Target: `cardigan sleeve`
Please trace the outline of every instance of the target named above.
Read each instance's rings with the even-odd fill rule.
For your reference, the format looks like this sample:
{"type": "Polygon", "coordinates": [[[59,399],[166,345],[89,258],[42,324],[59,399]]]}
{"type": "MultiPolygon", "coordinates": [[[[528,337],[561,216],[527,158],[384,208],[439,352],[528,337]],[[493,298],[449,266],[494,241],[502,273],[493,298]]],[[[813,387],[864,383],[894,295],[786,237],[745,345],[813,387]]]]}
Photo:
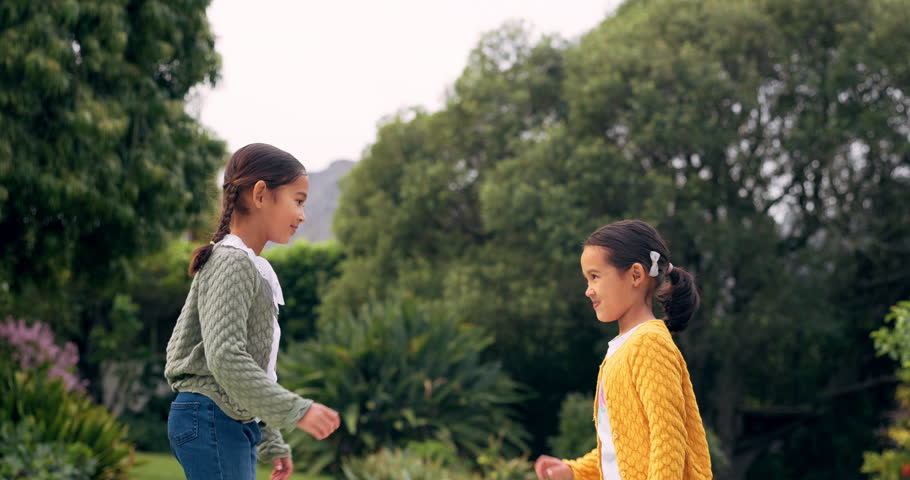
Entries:
{"type": "Polygon", "coordinates": [[[212,256],[205,268],[210,270],[207,274],[206,288],[199,298],[199,314],[201,330],[207,365],[218,384],[230,398],[252,414],[271,426],[291,430],[308,410],[312,402],[289,391],[270,378],[247,351],[247,322],[254,294],[257,290],[259,278],[255,267],[245,254],[239,250],[212,256]]]}
{"type": "Polygon", "coordinates": [[[582,457],[575,460],[563,460],[572,470],[574,480],[600,480],[600,456],[598,448],[594,449],[582,457]]]}
{"type": "Polygon", "coordinates": [[[633,383],[641,401],[648,424],[650,449],[649,454],[647,480],[668,480],[683,479],[686,437],[684,408],[685,402],[682,387],[682,372],[678,357],[678,351],[669,334],[653,333],[645,333],[637,343],[636,348],[631,359],[631,371],[633,383]]]}
{"type": "Polygon", "coordinates": [[[291,458],[291,449],[284,441],[279,429],[266,425],[261,425],[261,440],[257,447],[257,454],[258,460],[264,463],[269,463],[278,458],[291,458]]]}

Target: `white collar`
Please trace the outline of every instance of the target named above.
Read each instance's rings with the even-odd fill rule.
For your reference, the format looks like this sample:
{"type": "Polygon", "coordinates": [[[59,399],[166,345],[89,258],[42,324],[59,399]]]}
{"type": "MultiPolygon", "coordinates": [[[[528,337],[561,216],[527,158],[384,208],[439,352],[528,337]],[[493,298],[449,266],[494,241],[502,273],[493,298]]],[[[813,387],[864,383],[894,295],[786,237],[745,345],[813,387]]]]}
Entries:
{"type": "Polygon", "coordinates": [[[217,245],[225,246],[239,249],[245,252],[252,261],[260,275],[268,284],[271,289],[273,302],[277,311],[279,305],[284,305],[284,300],[281,287],[276,274],[269,262],[264,258],[255,254],[253,250],[246,246],[241,238],[233,234],[227,234],[217,245]]]}
{"type": "Polygon", "coordinates": [[[637,328],[638,328],[644,323],[642,323],[630,329],[622,335],[618,335],[614,338],[608,342],[609,347],[617,348],[625,342],[637,328]]]}

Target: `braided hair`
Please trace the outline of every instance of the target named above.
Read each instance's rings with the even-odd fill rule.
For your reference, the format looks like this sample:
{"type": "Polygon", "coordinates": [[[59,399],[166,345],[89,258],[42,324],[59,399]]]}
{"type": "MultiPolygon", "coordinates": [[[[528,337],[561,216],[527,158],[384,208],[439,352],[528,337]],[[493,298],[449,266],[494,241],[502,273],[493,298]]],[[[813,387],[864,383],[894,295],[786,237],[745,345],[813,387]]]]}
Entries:
{"type": "Polygon", "coordinates": [[[249,209],[241,200],[241,193],[247,189],[252,189],[259,180],[264,181],[267,187],[271,190],[283,185],[291,183],[301,176],[307,175],[304,166],[292,155],[271,145],[260,143],[255,143],[245,146],[234,153],[228,162],[225,171],[225,182],[223,186],[222,209],[218,226],[209,243],[195,249],[189,267],[189,273],[192,277],[202,269],[210,257],[215,245],[231,232],[231,222],[235,214],[247,214],[249,209]]]}

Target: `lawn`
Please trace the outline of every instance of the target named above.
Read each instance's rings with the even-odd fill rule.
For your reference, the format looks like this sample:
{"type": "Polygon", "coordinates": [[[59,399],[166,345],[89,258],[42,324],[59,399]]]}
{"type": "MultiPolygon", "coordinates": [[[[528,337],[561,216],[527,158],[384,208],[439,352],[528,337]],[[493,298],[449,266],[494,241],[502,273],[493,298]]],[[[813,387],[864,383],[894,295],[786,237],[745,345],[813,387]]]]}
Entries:
{"type": "MultiPolygon", "coordinates": [[[[171,454],[157,453],[144,453],[136,452],[136,466],[130,471],[132,480],[177,480],[185,478],[182,468],[176,460],[171,454]]],[[[257,480],[268,480],[271,470],[270,466],[263,464],[259,464],[257,475],[257,480]]],[[[290,478],[294,480],[327,480],[331,477],[315,477],[294,473],[290,478]]]]}

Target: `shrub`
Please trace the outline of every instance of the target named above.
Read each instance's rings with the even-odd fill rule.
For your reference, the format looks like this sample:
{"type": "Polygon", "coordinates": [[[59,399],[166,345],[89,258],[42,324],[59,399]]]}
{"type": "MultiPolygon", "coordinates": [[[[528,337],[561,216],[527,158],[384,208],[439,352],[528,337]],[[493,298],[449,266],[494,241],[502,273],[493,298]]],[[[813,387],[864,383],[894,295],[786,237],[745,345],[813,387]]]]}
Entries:
{"type": "Polygon", "coordinates": [[[586,395],[576,392],[565,396],[560,407],[558,430],[558,434],[550,438],[548,442],[552,455],[562,458],[576,458],[589,452],[597,446],[596,433],[593,421],[593,394],[586,395]]]}
{"type": "Polygon", "coordinates": [[[902,301],[891,308],[891,312],[885,318],[885,323],[894,323],[891,328],[884,326],[871,334],[878,354],[888,356],[900,363],[898,374],[899,383],[896,390],[897,410],[892,416],[892,423],[886,430],[888,448],[881,452],[865,452],[861,472],[868,474],[872,480],[887,480],[910,477],[910,301],[902,301]]]}
{"type": "Polygon", "coordinates": [[[492,339],[476,326],[455,323],[449,316],[418,306],[411,300],[399,300],[388,303],[367,305],[357,314],[340,318],[319,331],[317,338],[290,346],[280,365],[282,383],[292,389],[338,410],[342,417],[342,427],[326,441],[318,442],[297,431],[289,437],[299,463],[316,472],[331,463],[336,469],[345,457],[364,455],[385,448],[400,447],[412,441],[435,440],[454,445],[460,454],[476,459],[494,442],[500,442],[502,452],[508,455],[526,449],[526,432],[515,419],[511,406],[524,397],[520,386],[509,378],[496,363],[483,361],[482,355],[492,339]]]}
{"type": "Polygon", "coordinates": [[[24,319],[15,320],[11,317],[7,317],[6,321],[0,324],[0,339],[4,339],[11,348],[8,352],[12,359],[18,361],[20,368],[24,370],[34,370],[46,367],[49,377],[62,379],[68,389],[75,389],[84,391],[87,384],[87,380],[80,380],[74,371],[79,358],[76,346],[69,341],[61,348],[55,341],[54,335],[49,325],[42,322],[36,322],[30,327],[24,319]]]}
{"type": "Polygon", "coordinates": [[[269,260],[280,280],[286,303],[281,309],[282,325],[282,339],[301,341],[311,338],[315,335],[318,314],[317,310],[321,304],[322,294],[331,282],[340,275],[339,265],[345,256],[338,242],[330,242],[314,244],[300,241],[285,247],[278,247],[267,250],[264,256],[269,260]]]}
{"type": "Polygon", "coordinates": [[[480,480],[477,476],[473,475],[464,463],[456,462],[448,462],[440,458],[425,455],[410,449],[384,449],[363,458],[353,458],[346,460],[342,468],[346,480],[397,480],[401,479],[420,480],[480,480]]]}
{"type": "MultiPolygon", "coordinates": [[[[83,478],[85,473],[92,480],[119,478],[128,469],[131,446],[126,440],[126,428],[117,422],[112,414],[102,407],[94,404],[86,394],[76,389],[70,390],[61,376],[48,376],[56,364],[48,360],[30,370],[23,369],[20,361],[23,356],[19,348],[6,341],[0,341],[0,424],[3,431],[4,443],[16,444],[20,440],[35,448],[11,449],[10,458],[16,458],[17,463],[9,468],[29,472],[33,470],[46,473],[49,478],[83,478]]],[[[30,473],[23,478],[43,478],[30,473]]]]}
{"type": "Polygon", "coordinates": [[[537,478],[533,468],[533,464],[526,457],[506,459],[507,458],[498,457],[482,464],[483,480],[536,480],[537,478]]]}
{"type": "Polygon", "coordinates": [[[36,438],[36,428],[33,421],[26,420],[15,425],[8,423],[0,424],[0,449],[3,453],[3,460],[0,464],[0,478],[7,479],[52,480],[90,480],[97,467],[97,463],[92,457],[92,450],[84,443],[71,443],[40,441],[36,438]]]}
{"type": "Polygon", "coordinates": [[[405,449],[383,449],[364,458],[352,458],[345,461],[342,470],[347,480],[387,480],[407,478],[414,480],[426,479],[473,480],[532,480],[536,479],[532,464],[525,458],[507,459],[495,456],[493,451],[481,456],[479,469],[471,470],[472,463],[459,458],[454,446],[437,441],[411,442],[405,449]]]}

